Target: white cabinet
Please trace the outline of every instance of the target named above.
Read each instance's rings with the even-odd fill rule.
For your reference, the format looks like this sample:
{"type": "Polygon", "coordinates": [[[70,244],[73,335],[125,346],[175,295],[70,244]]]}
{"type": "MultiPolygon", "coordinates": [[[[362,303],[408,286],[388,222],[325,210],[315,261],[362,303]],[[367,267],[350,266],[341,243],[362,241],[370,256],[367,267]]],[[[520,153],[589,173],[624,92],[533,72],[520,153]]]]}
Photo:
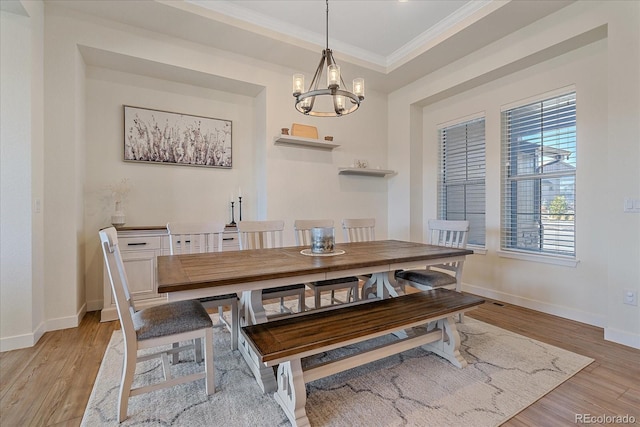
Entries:
{"type": "MultiPolygon", "coordinates": [[[[166,302],[166,294],[157,294],[157,265],[156,258],[160,255],[169,255],[170,251],[169,236],[165,226],[152,226],[150,227],[125,227],[118,230],[118,240],[131,294],[138,309],[148,306],[166,302]]],[[[101,312],[101,321],[110,321],[118,318],[115,301],[112,295],[110,282],[105,267],[103,282],[103,308],[101,312]]],[[[234,250],[239,250],[239,243],[236,228],[228,228],[223,237],[223,251],[234,250]]]]}
{"type": "MultiPolygon", "coordinates": [[[[168,236],[166,227],[156,227],[124,228],[118,230],[118,242],[128,280],[130,292],[138,308],[142,308],[146,305],[158,304],[166,301],[166,295],[157,293],[156,267],[156,257],[163,254],[164,247],[168,248],[168,236]]],[[[103,308],[101,312],[101,321],[109,321],[118,319],[115,301],[112,295],[111,287],[106,268],[104,268],[103,293],[103,308]]]]}

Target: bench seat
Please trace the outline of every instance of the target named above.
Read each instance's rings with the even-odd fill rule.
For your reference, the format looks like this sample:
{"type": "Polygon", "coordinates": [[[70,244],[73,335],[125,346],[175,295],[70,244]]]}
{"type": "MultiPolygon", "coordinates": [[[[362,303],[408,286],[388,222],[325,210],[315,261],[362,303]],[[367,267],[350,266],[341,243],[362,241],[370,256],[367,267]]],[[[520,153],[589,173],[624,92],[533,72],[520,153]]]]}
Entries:
{"type": "Polygon", "coordinates": [[[483,299],[446,289],[435,289],[382,300],[366,301],[342,307],[300,315],[265,323],[243,327],[242,334],[257,356],[260,362],[267,366],[278,366],[278,386],[273,398],[282,406],[293,426],[310,425],[305,411],[306,395],[305,383],[419,346],[425,346],[429,350],[445,358],[458,367],[466,367],[466,362],[459,352],[460,341],[453,317],[484,303],[483,299]],[[301,359],[320,353],[393,333],[407,330],[408,335],[389,344],[351,356],[316,366],[302,368],[301,359]],[[423,325],[428,327],[411,329],[423,325]]]}

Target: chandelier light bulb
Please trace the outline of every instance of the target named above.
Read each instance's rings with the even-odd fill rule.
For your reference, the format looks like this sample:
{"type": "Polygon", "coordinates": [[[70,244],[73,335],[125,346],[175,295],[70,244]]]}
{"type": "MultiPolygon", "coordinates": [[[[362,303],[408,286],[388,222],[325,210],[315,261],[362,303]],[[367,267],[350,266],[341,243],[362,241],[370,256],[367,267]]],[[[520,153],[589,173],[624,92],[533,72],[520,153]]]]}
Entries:
{"type": "Polygon", "coordinates": [[[327,69],[328,73],[327,74],[327,84],[329,88],[334,89],[339,87],[340,83],[340,67],[336,64],[330,64],[327,69]]]}
{"type": "Polygon", "coordinates": [[[344,96],[340,95],[336,95],[334,99],[335,99],[335,104],[334,106],[337,114],[341,114],[344,113],[346,105],[346,100],[344,96]]]}
{"type": "Polygon", "coordinates": [[[360,98],[360,100],[364,99],[365,92],[364,89],[364,79],[362,78],[355,78],[353,81],[353,93],[360,98]]]}
{"type": "Polygon", "coordinates": [[[311,106],[313,98],[311,97],[307,98],[306,98],[301,101],[300,100],[301,108],[306,112],[307,112],[311,110],[311,106]]]}
{"type": "Polygon", "coordinates": [[[293,77],[293,95],[296,96],[300,95],[304,90],[304,75],[302,74],[294,74],[293,77]]]}

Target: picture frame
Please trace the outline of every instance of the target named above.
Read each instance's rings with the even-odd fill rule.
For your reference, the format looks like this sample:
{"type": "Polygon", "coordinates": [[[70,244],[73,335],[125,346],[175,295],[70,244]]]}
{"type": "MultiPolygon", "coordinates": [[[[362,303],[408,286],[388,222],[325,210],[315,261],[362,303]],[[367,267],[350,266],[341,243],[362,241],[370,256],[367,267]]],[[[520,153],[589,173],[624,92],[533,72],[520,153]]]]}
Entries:
{"type": "Polygon", "coordinates": [[[223,168],[231,169],[232,165],[232,121],[227,120],[124,105],[124,151],[123,156],[125,162],[137,162],[176,165],[223,168]]]}

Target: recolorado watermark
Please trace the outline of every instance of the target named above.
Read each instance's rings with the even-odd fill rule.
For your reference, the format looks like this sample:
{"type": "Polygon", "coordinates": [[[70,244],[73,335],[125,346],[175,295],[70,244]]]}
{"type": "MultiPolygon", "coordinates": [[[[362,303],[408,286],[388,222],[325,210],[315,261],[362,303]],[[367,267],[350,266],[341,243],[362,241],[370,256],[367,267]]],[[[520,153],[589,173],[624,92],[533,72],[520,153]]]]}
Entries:
{"type": "Polygon", "coordinates": [[[628,414],[624,415],[604,415],[582,414],[575,414],[575,424],[618,424],[616,425],[624,424],[635,424],[637,419],[633,416],[628,414]]]}

